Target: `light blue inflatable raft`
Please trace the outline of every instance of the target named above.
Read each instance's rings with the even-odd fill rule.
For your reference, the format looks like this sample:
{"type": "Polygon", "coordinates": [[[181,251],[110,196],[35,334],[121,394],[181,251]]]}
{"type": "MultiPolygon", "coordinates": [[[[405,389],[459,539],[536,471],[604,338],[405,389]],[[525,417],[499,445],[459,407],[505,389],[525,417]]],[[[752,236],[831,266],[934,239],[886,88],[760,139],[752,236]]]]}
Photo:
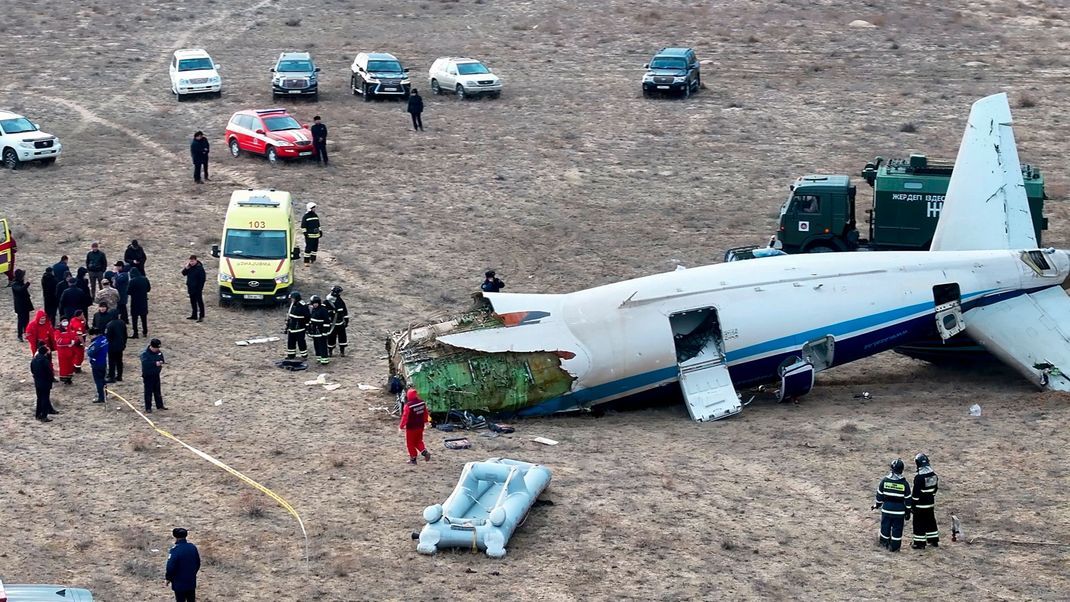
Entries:
{"type": "Polygon", "coordinates": [[[426,523],[419,535],[417,551],[424,554],[434,554],[439,548],[460,547],[484,550],[489,557],[500,558],[506,555],[505,545],[537,498],[550,482],[552,472],[544,466],[509,459],[493,458],[486,461],[466,463],[456,488],[444,503],[428,506],[422,514],[426,523]]]}

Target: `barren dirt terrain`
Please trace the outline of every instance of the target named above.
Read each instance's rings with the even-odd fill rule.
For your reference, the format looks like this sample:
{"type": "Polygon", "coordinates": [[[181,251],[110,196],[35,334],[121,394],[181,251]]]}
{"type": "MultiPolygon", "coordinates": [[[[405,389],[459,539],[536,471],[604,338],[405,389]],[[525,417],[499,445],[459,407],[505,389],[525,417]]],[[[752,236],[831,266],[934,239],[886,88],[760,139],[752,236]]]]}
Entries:
{"type": "MultiPolygon", "coordinates": [[[[657,272],[719,261],[724,248],[766,240],[791,179],[806,172],[857,174],[867,160],[916,152],[952,159],[972,101],[1003,90],[1011,97],[1021,158],[1042,168],[1048,181],[1048,244],[1066,247],[1070,239],[1065,141],[1070,137],[1070,15],[1060,0],[883,3],[834,1],[438,0],[391,2],[347,0],[15,1],[0,5],[0,108],[21,112],[62,138],[65,153],[55,166],[0,172],[0,215],[10,219],[40,307],[39,275],[65,252],[76,265],[96,239],[113,262],[136,237],[149,253],[150,334],[163,340],[165,413],[152,414],[161,427],[268,486],[293,504],[309,527],[310,561],[295,521],[271,500],[158,434],[119,402],[95,406],[89,373],[53,392],[60,413],[50,425],[34,421],[28,350],[14,339],[15,314],[0,311],[0,578],[9,583],[50,582],[86,587],[104,601],[168,600],[163,573],[172,526],[186,526],[203,557],[200,600],[851,600],[902,599],[1058,600],[1070,592],[1069,399],[1037,391],[1002,367],[940,368],[889,353],[819,375],[817,388],[796,407],[759,399],[731,420],[694,424],[671,386],[661,401],[634,410],[516,422],[516,434],[495,438],[472,435],[473,450],[447,451],[440,431],[427,433],[434,461],[409,468],[388,395],[358,387],[385,383],[384,337],[391,330],[466,307],[486,268],[495,267],[513,292],[563,292],[657,272]],[[205,256],[219,237],[230,191],[247,186],[276,187],[318,203],[325,230],[320,263],[297,273],[300,292],[325,294],[340,283],[352,313],[351,354],[325,370],[343,387],[332,392],[303,385],[316,370],[294,374],[274,368],[284,343],[236,347],[235,340],[282,332],[283,310],[219,308],[211,284],[218,263],[207,257],[209,314],[203,324],[190,323],[181,266],[192,251],[205,256]],[[551,466],[550,506],[535,507],[499,562],[463,551],[420,556],[408,534],[422,526],[422,508],[448,496],[465,462],[495,455],[551,466]],[[233,111],[272,106],[269,69],[280,51],[306,49],[323,67],[320,101],[282,103],[304,121],[319,113],[331,129],[331,168],[228,157],[221,135],[233,111]],[[411,132],[401,102],[364,102],[348,92],[349,65],[357,51],[388,50],[401,59],[421,89],[434,57],[461,54],[484,59],[506,82],[502,99],[472,102],[426,96],[425,133],[411,132]],[[876,546],[879,515],[869,511],[874,486],[896,455],[909,461],[918,450],[928,452],[942,480],[937,510],[944,543],[939,549],[891,555],[876,546]],[[704,89],[687,101],[641,98],[642,65],[663,45],[694,46],[702,60],[704,89]],[[167,63],[180,47],[205,47],[222,66],[223,98],[177,103],[168,90],[167,63]],[[200,128],[213,144],[212,182],[197,187],[190,176],[188,138],[200,128]],[[967,542],[951,543],[948,511],[961,517],[967,542]],[[531,442],[536,435],[558,439],[556,448],[531,442]],[[972,403],[983,405],[982,418],[967,415],[972,403]],[[848,27],[857,18],[874,28],[848,27]]],[[[127,379],[114,390],[139,403],[138,340],[127,349],[127,379]]],[[[868,187],[857,177],[860,211],[869,205],[868,187]]]]}

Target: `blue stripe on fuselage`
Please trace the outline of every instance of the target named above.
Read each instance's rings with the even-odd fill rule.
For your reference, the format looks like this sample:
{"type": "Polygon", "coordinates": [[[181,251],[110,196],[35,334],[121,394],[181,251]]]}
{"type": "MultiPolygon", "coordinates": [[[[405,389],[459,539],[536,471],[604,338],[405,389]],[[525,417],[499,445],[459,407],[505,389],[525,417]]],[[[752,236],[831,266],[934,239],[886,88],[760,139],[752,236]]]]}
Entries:
{"type": "MultiPolygon", "coordinates": [[[[831,334],[835,336],[872,328],[881,324],[885,325],[852,337],[835,340],[834,366],[848,363],[936,333],[932,314],[935,304],[930,301],[844,321],[822,328],[813,329],[736,350],[728,354],[729,372],[735,387],[742,388],[774,381],[777,377],[777,369],[785,359],[798,355],[803,342],[831,334]],[[790,346],[792,348],[768,356],[747,361],[741,359],[790,346]],[[918,312],[926,312],[906,320],[902,319],[918,312]]],[[[595,405],[602,402],[640,392],[678,379],[679,366],[674,365],[568,393],[516,412],[520,416],[540,416],[595,405]]],[[[991,289],[963,295],[963,311],[992,304],[1021,295],[1057,286],[1053,285],[1026,290],[1022,289],[1006,291],[983,297],[997,289],[991,289]]]]}

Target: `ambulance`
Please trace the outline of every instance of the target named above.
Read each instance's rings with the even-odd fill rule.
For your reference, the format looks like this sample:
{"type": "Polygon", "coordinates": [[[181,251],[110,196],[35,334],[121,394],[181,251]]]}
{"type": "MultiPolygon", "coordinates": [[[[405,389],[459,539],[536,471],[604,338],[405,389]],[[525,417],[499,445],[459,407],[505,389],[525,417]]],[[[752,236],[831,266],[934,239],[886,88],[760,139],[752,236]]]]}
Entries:
{"type": "Polygon", "coordinates": [[[221,244],[212,246],[212,257],[220,258],[218,276],[220,303],[225,306],[235,302],[254,304],[279,304],[286,301],[293,285],[294,273],[294,261],[300,257],[300,251],[295,245],[295,225],[292,208],[292,197],[290,193],[273,189],[263,190],[246,189],[233,191],[224,222],[221,244]]]}
{"type": "Polygon", "coordinates": [[[12,236],[7,218],[0,218],[0,272],[6,275],[9,282],[13,279],[14,275],[15,263],[16,244],[12,236]]]}

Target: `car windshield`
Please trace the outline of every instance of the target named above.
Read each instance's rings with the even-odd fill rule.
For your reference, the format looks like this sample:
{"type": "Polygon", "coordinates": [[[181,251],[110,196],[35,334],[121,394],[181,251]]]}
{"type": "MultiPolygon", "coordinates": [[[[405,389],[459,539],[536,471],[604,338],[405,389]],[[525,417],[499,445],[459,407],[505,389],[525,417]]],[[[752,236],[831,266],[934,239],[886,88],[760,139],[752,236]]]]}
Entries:
{"type": "Polygon", "coordinates": [[[314,68],[311,61],[301,60],[284,60],[279,62],[276,68],[276,71],[281,72],[311,72],[314,68]]]}
{"type": "Polygon", "coordinates": [[[483,64],[480,63],[461,63],[457,65],[458,74],[462,75],[483,74],[491,73],[483,64]]]}
{"type": "Polygon", "coordinates": [[[302,129],[302,127],[295,119],[287,115],[286,116],[270,117],[264,118],[264,123],[268,131],[281,131],[298,129],[302,129]]]}
{"type": "Polygon", "coordinates": [[[209,70],[213,69],[211,58],[204,57],[202,58],[184,59],[179,61],[178,70],[181,72],[188,71],[209,70]]]}
{"type": "Polygon", "coordinates": [[[397,61],[385,60],[374,60],[368,62],[367,71],[372,72],[401,72],[402,70],[401,64],[397,61]]]}
{"type": "Polygon", "coordinates": [[[682,58],[672,57],[655,57],[651,63],[650,69],[685,69],[686,65],[686,61],[682,58]]]}
{"type": "Polygon", "coordinates": [[[21,117],[4,120],[0,120],[0,129],[7,134],[15,134],[35,131],[38,129],[28,119],[21,117]]]}
{"type": "Polygon", "coordinates": [[[286,232],[281,230],[261,230],[227,229],[224,256],[234,258],[261,259],[271,260],[284,259],[287,255],[287,239],[286,232]]]}

